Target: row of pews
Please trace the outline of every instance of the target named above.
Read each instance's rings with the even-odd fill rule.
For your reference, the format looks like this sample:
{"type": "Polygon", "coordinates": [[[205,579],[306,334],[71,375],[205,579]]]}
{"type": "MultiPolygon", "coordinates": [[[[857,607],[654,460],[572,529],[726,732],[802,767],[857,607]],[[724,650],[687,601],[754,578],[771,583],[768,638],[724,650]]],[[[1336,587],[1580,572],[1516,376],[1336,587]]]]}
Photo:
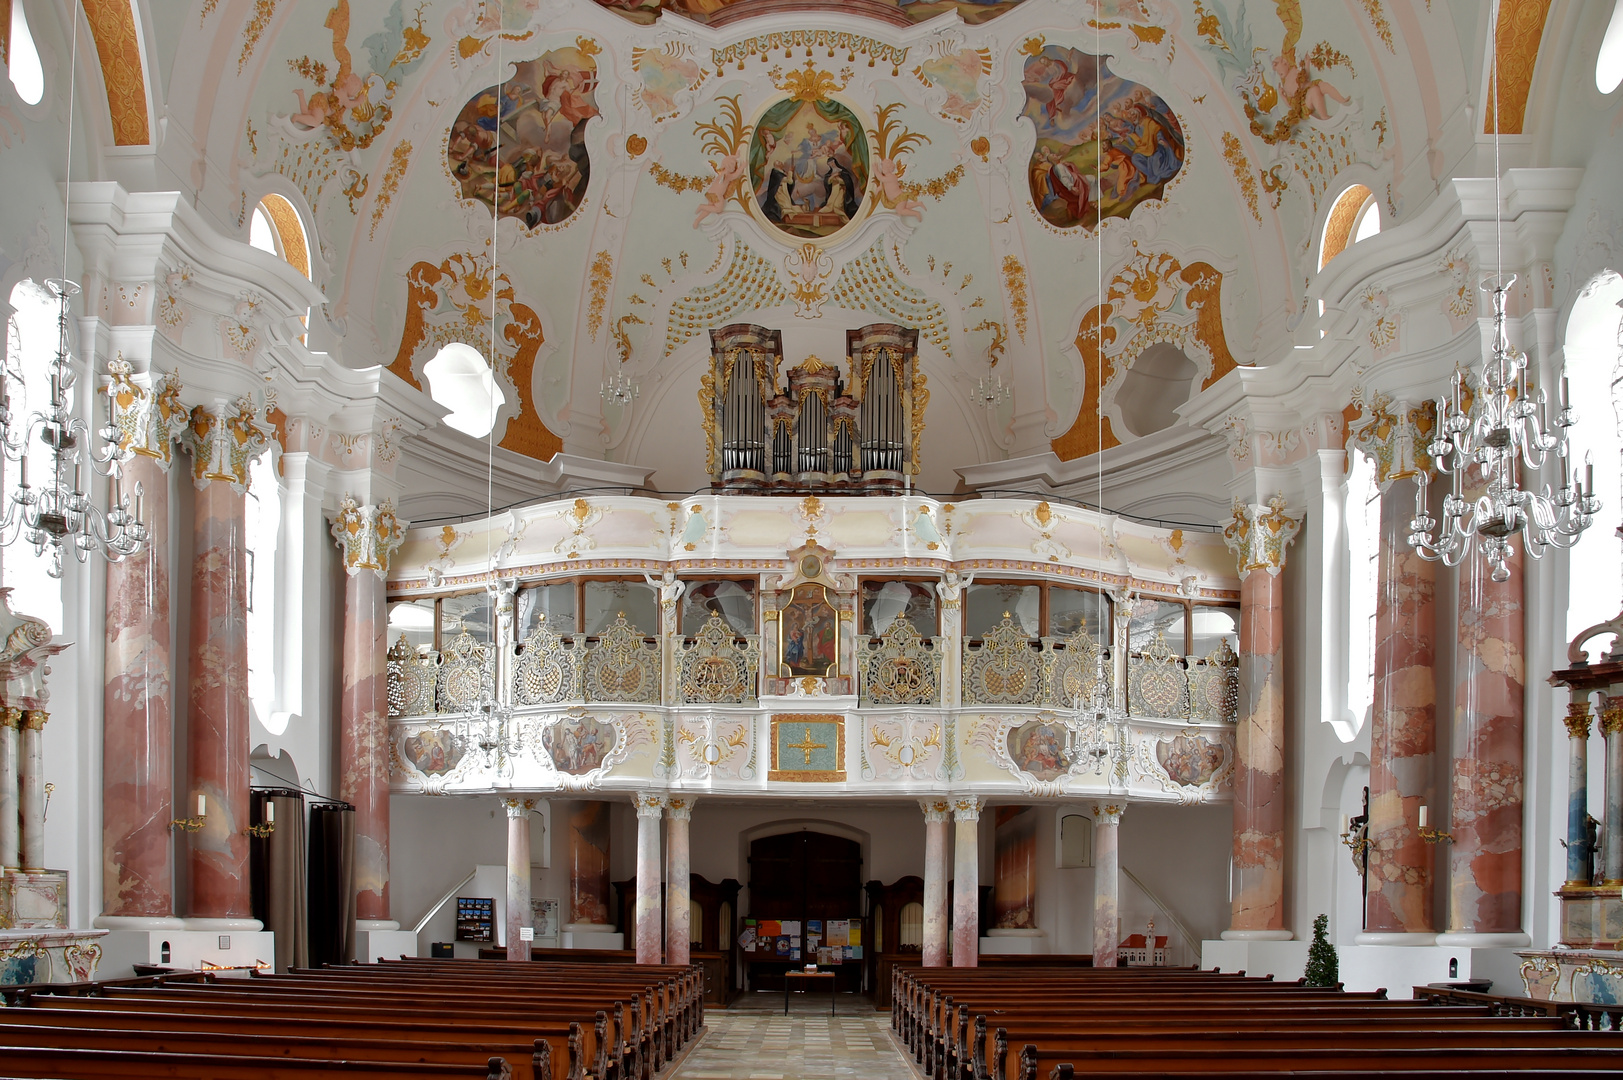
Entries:
{"type": "Polygon", "coordinates": [[[697,1035],[704,1021],[702,973],[695,967],[406,959],[241,978],[198,973],[10,991],[0,1014],[0,1076],[7,1078],[121,1078],[153,1076],[223,1080],[299,1080],[467,1077],[482,1080],[651,1080],[697,1035]]]}
{"type": "Polygon", "coordinates": [[[1328,1080],[1375,1075],[1411,1078],[1528,1075],[1572,1076],[1623,1071],[1623,1036],[1615,1031],[1574,1030],[1560,1015],[1504,1015],[1489,1003],[1461,1005],[1446,997],[1410,1001],[1388,1000],[1384,991],[1356,993],[1194,969],[1124,968],[1020,969],[914,969],[896,972],[892,989],[892,1024],[897,1038],[933,1080],[1064,1080],[1078,1073],[1105,1079],[1167,1074],[1186,1078],[1308,1074],[1328,1080]]]}

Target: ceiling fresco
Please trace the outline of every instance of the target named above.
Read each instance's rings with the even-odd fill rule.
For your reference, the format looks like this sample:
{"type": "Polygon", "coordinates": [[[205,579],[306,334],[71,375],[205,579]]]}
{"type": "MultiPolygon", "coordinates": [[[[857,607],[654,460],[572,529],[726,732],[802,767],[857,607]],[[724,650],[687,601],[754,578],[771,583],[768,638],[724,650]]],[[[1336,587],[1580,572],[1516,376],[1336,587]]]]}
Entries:
{"type": "Polygon", "coordinates": [[[1314,269],[1313,243],[1334,195],[1354,181],[1375,192],[1385,221],[1401,220],[1431,197],[1440,125],[1467,97],[1453,57],[1413,58],[1406,24],[1445,25],[1447,14],[1372,0],[1359,5],[1156,0],[823,4],[769,0],[615,3],[580,0],[268,0],[257,5],[208,5],[189,28],[199,54],[242,74],[197,110],[199,131],[230,131],[231,215],[240,221],[265,192],[284,193],[312,226],[314,275],[346,364],[380,363],[417,382],[439,343],[462,339],[495,356],[508,399],[495,434],[501,446],[542,458],[560,450],[658,468],[655,482],[674,491],[704,482],[697,395],[711,327],[743,320],[783,330],[787,362],[813,355],[842,365],[844,331],[878,321],[919,327],[921,364],[931,389],[920,486],[951,491],[956,466],[1051,450],[1064,460],[1146,435],[1120,418],[1115,391],[1147,348],[1174,346],[1193,364],[1190,395],[1236,364],[1275,363],[1314,269]],[[642,389],[629,409],[604,404],[598,385],[622,368],[642,389]],[[1012,390],[994,409],[972,403],[973,386],[990,373],[1012,390]],[[1395,119],[1394,99],[1422,101],[1395,119]]]}

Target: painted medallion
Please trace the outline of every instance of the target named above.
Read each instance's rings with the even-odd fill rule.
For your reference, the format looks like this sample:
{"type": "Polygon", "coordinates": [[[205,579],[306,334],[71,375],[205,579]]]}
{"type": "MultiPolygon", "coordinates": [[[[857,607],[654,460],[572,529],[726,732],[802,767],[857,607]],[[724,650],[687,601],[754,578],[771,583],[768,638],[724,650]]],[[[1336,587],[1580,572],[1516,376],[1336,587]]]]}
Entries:
{"type": "Polygon", "coordinates": [[[753,197],[762,216],[775,228],[795,240],[818,239],[832,235],[859,218],[865,208],[869,176],[869,148],[863,125],[846,105],[830,99],[803,100],[790,97],[769,107],[757,121],[749,150],[749,177],[753,197]]]}
{"type": "Polygon", "coordinates": [[[1047,45],[1026,60],[1022,79],[1026,103],[1021,115],[1033,123],[1037,139],[1028,167],[1028,180],[1036,209],[1046,221],[1059,228],[1095,227],[1104,216],[1126,218],[1143,201],[1162,198],[1166,187],[1182,168],[1186,150],[1182,128],[1167,102],[1148,88],[1110,73],[1105,59],[1063,46],[1047,45]]]}

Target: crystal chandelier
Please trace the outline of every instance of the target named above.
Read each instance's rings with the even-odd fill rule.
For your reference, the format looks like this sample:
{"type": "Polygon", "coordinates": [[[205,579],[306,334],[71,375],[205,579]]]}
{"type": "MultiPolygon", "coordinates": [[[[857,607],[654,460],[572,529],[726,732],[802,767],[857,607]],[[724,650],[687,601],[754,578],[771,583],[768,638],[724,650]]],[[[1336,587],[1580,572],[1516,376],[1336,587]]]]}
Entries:
{"type": "Polygon", "coordinates": [[[1104,650],[1097,650],[1094,677],[1082,683],[1073,698],[1073,719],[1071,725],[1071,758],[1074,770],[1105,774],[1119,751],[1121,733],[1129,719],[1126,713],[1116,705],[1106,667],[1107,658],[1104,650]]]}
{"type": "Polygon", "coordinates": [[[990,365],[987,372],[977,383],[970,393],[970,401],[989,409],[995,408],[1010,397],[1009,390],[990,365]]]}
{"type": "Polygon", "coordinates": [[[0,547],[22,538],[41,556],[49,549],[48,575],[57,579],[63,575],[65,547],[82,563],[94,551],[113,562],[142,552],[149,533],[141,521],[141,484],[135,484],[133,513],[120,476],[120,467],[134,452],[120,445],[118,429],[112,423],[110,396],[108,423],[96,432],[103,444],[92,455],[86,446],[90,434],[84,420],[72,414],[69,394],[76,381],[69,350],[69,301],[81,290],[74,282],[50,278],[45,285],[58,301],[58,348],[49,363],[50,396],[47,406],[20,417],[12,414],[9,371],[0,381],[0,452],[19,465],[19,478],[0,519],[0,547]],[[110,502],[106,511],[93,504],[84,487],[83,469],[87,455],[92,473],[109,476],[110,502]],[[29,483],[30,457],[37,463],[43,458],[43,470],[35,466],[36,483],[29,483]]]}
{"type": "MultiPolygon", "coordinates": [[[[1602,506],[1594,493],[1592,464],[1582,485],[1572,480],[1567,432],[1575,423],[1565,375],[1561,378],[1559,407],[1552,426],[1547,415],[1547,395],[1542,385],[1530,395],[1527,383],[1528,356],[1510,344],[1505,328],[1507,291],[1516,277],[1503,275],[1503,201],[1501,190],[1498,40],[1495,36],[1492,83],[1495,219],[1499,274],[1482,285],[1492,294],[1494,343],[1476,376],[1457,370],[1450,382],[1452,398],[1438,397],[1436,435],[1427,450],[1438,470],[1453,476],[1452,491],[1444,496],[1441,525],[1427,513],[1428,471],[1421,470],[1408,542],[1422,558],[1456,567],[1479,548],[1495,582],[1507,581],[1517,534],[1528,557],[1539,558],[1551,547],[1571,548],[1602,506]],[[1522,469],[1538,472],[1552,453],[1561,460],[1560,488],[1524,489],[1522,469]],[[1473,482],[1484,486],[1473,502],[1465,498],[1466,471],[1474,468],[1473,482]]],[[[1493,4],[1490,26],[1498,26],[1498,3],[1493,4]]]]}
{"type": "Polygon", "coordinates": [[[606,403],[623,408],[629,406],[639,393],[639,386],[629,378],[622,367],[601,384],[601,395],[606,403]]]}
{"type": "Polygon", "coordinates": [[[1571,548],[1602,506],[1594,493],[1592,464],[1582,484],[1571,477],[1566,431],[1576,423],[1563,376],[1558,409],[1551,425],[1544,388],[1530,394],[1526,382],[1527,356],[1509,343],[1505,330],[1506,291],[1513,279],[1492,281],[1494,336],[1492,352],[1473,381],[1466,372],[1456,372],[1451,382],[1452,398],[1438,397],[1436,436],[1427,449],[1439,471],[1453,476],[1453,488],[1443,499],[1441,530],[1425,508],[1430,476],[1421,471],[1409,541],[1421,557],[1455,567],[1479,547],[1495,581],[1507,581],[1514,537],[1520,533],[1526,554],[1538,559],[1551,547],[1571,548]],[[1540,470],[1551,453],[1561,460],[1562,478],[1558,489],[1524,490],[1521,469],[1540,470]],[[1474,466],[1486,489],[1473,503],[1464,496],[1465,473],[1474,466]]]}

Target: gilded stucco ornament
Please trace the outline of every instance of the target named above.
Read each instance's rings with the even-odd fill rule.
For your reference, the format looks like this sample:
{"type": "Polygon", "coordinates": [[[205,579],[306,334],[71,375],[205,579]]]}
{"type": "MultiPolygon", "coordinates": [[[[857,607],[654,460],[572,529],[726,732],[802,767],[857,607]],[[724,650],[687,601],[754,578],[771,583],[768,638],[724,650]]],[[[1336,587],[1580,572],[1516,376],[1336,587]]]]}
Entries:
{"type": "Polygon", "coordinates": [[[353,496],[346,493],[332,522],[331,533],[341,549],[347,573],[351,575],[370,569],[381,578],[387,577],[391,555],[403,544],[409,523],[401,521],[395,514],[392,500],[385,500],[381,505],[361,504],[353,496]]]}
{"type": "Polygon", "coordinates": [[[191,454],[194,485],[200,490],[216,480],[226,482],[239,494],[246,493],[250,484],[249,471],[253,460],[269,446],[272,434],[266,420],[264,403],[245,395],[229,403],[221,402],[212,406],[198,405],[191,410],[189,421],[180,438],[191,454]]]}
{"type": "Polygon", "coordinates": [[[1303,518],[1286,512],[1286,500],[1282,494],[1275,494],[1265,506],[1235,501],[1231,521],[1223,530],[1224,543],[1236,554],[1240,575],[1260,569],[1276,577],[1284,565],[1286,548],[1299,532],[1303,518]]]}
{"type": "Polygon", "coordinates": [[[107,390],[112,403],[113,425],[117,430],[120,448],[154,460],[166,472],[173,459],[173,444],[184,432],[189,422],[189,415],[179,399],[180,383],[176,376],[158,373],[152,378],[150,388],[135,382],[132,366],[120,356],[108,365],[110,378],[107,390]]]}

